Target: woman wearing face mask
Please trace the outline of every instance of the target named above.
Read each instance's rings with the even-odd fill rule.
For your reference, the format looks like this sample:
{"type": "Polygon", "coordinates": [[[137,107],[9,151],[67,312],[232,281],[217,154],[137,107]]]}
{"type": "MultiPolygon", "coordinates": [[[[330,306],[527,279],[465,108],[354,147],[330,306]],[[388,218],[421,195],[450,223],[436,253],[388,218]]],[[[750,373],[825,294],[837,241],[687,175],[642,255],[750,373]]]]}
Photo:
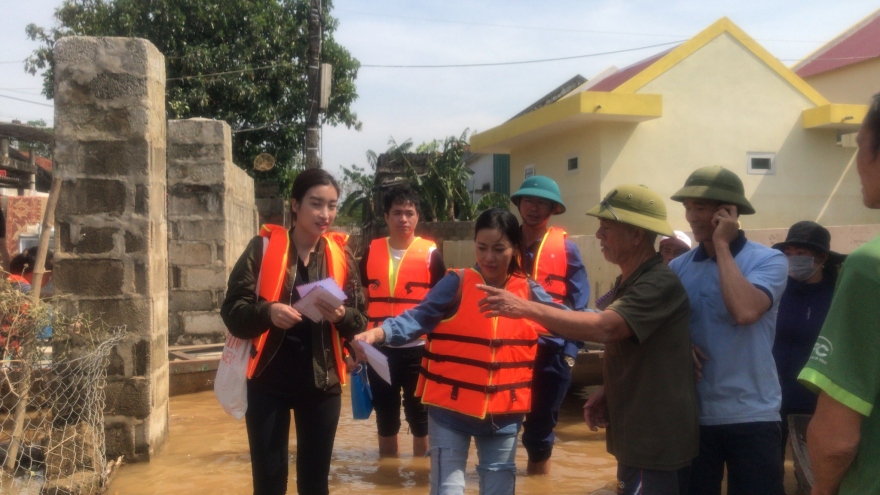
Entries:
{"type": "Polygon", "coordinates": [[[830,232],[815,222],[801,221],[791,226],[784,242],[775,244],[773,248],[784,252],[789,261],[789,276],[786,289],[780,300],[777,318],[776,336],[773,351],[782,391],[781,415],[783,431],[783,448],[787,440],[788,432],[787,414],[814,414],[818,397],[797,381],[797,376],[808,360],[825,319],[831,302],[838,271],[845,257],[830,250],[830,232]]]}

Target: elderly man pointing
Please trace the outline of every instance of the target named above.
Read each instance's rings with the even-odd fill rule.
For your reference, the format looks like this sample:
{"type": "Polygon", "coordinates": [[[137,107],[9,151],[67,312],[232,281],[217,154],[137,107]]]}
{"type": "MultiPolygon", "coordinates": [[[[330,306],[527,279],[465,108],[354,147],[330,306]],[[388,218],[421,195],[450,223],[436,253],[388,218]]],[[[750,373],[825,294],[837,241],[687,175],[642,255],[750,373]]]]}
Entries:
{"type": "Polygon", "coordinates": [[[646,187],[639,185],[621,185],[610,192],[601,203],[586,214],[600,218],[600,226],[596,233],[606,260],[621,267],[621,274],[615,284],[612,300],[605,311],[597,312],[566,311],[520,299],[507,292],[486,286],[481,288],[489,295],[481,301],[481,308],[487,315],[530,319],[566,338],[605,343],[604,388],[592,395],[585,406],[585,418],[590,428],[607,427],[607,450],[618,459],[619,494],[687,494],[690,464],[698,452],[698,417],[689,332],[689,303],[685,289],[654,249],[656,235],[674,236],[666,218],[666,207],[661,197],[646,187]]]}

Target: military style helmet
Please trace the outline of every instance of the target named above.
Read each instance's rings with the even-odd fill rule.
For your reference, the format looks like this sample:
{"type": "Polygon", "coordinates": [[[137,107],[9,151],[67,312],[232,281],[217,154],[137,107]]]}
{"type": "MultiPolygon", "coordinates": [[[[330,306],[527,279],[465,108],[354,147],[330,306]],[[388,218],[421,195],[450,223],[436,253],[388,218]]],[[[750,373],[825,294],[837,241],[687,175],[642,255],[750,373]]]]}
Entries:
{"type": "Polygon", "coordinates": [[[617,221],[645,229],[658,234],[671,237],[675,235],[673,230],[668,223],[665,204],[661,196],[643,185],[625,184],[617,187],[607,194],[601,203],[588,211],[587,215],[605,219],[617,221]]]}
{"type": "Polygon", "coordinates": [[[740,178],[733,172],[720,166],[710,166],[697,169],[688,177],[684,186],[670,198],[675,201],[682,202],[686,199],[706,199],[736,205],[740,214],[747,215],[754,214],[755,210],[744,194],[744,187],[740,178]]]}
{"type": "Polygon", "coordinates": [[[518,191],[511,195],[511,201],[518,207],[523,196],[531,196],[549,200],[557,204],[552,214],[561,214],[565,212],[566,208],[561,199],[560,191],[557,183],[548,177],[542,176],[532,176],[524,181],[521,185],[518,191]]]}

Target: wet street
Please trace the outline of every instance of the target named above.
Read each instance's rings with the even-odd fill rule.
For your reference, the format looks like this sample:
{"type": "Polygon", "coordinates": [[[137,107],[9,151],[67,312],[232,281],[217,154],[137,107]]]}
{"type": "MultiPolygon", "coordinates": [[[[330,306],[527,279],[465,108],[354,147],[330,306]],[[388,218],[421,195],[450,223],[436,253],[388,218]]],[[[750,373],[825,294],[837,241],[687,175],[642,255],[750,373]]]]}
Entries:
{"type": "MultiPolygon", "coordinates": [[[[178,494],[251,494],[250,464],[244,421],[238,422],[226,415],[217,403],[213,391],[194,394],[172,397],[170,407],[170,436],[164,450],[149,463],[124,465],[116,474],[106,493],[117,495],[178,494]]],[[[331,493],[422,495],[428,492],[429,463],[427,459],[413,459],[405,447],[411,445],[411,437],[403,431],[400,436],[402,457],[398,459],[379,459],[374,418],[364,421],[351,420],[350,399],[345,395],[331,470],[331,493]]],[[[569,494],[588,494],[614,484],[617,463],[605,450],[604,432],[592,433],[584,424],[579,410],[582,400],[567,401],[557,432],[558,438],[554,451],[552,474],[542,477],[525,477],[526,453],[520,444],[517,451],[517,493],[530,495],[569,494]]],[[[477,477],[474,467],[476,452],[472,447],[467,475],[469,493],[477,493],[477,477]]],[[[296,439],[291,437],[291,473],[288,493],[296,494],[293,462],[296,455],[296,439]]],[[[795,487],[789,461],[786,467],[786,489],[793,494],[795,487]]]]}

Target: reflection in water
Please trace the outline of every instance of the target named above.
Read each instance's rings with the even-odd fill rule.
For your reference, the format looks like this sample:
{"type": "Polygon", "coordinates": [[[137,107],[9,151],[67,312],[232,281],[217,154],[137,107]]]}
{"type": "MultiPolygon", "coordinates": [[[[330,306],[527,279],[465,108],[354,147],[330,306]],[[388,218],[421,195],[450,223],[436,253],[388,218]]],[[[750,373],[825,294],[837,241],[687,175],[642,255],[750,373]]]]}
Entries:
{"type": "MultiPolygon", "coordinates": [[[[172,397],[170,405],[170,437],[163,451],[149,462],[125,465],[116,473],[107,493],[116,495],[181,494],[244,494],[252,492],[249,455],[244,421],[237,422],[222,411],[211,391],[195,394],[172,397]]],[[[335,445],[330,478],[331,493],[422,495],[428,491],[429,460],[425,458],[414,459],[406,453],[412,438],[403,430],[400,437],[402,457],[398,459],[379,459],[374,417],[363,422],[351,419],[350,400],[344,396],[342,414],[335,445]]],[[[605,450],[604,434],[590,432],[583,423],[579,405],[573,402],[564,412],[557,430],[558,440],[554,452],[552,474],[544,477],[525,477],[526,453],[520,444],[517,451],[517,494],[588,493],[604,486],[615,479],[616,462],[605,450]]],[[[476,453],[472,448],[467,474],[468,492],[477,491],[477,476],[474,468],[476,453]]],[[[291,433],[291,471],[288,493],[295,494],[295,437],[291,433]]]]}
{"type": "MultiPolygon", "coordinates": [[[[164,450],[150,462],[126,465],[118,471],[107,492],[114,495],[217,494],[246,494],[252,492],[249,455],[244,421],[237,422],[222,411],[212,392],[171,397],[170,436],[164,450]]],[[[364,421],[351,420],[350,399],[344,396],[342,413],[334,450],[330,483],[332,493],[423,495],[428,492],[429,462],[426,458],[415,459],[405,454],[412,438],[403,431],[400,436],[402,457],[398,459],[379,459],[374,418],[364,421]]],[[[534,495],[565,494],[587,494],[614,484],[617,461],[605,451],[605,432],[591,433],[583,423],[581,408],[582,400],[567,400],[556,431],[558,437],[552,460],[552,472],[549,476],[525,477],[526,453],[520,444],[517,450],[517,493],[534,495]]],[[[468,493],[477,493],[477,477],[474,466],[477,452],[472,447],[467,473],[468,493]]],[[[295,494],[295,437],[291,434],[289,494],[295,494]]],[[[790,460],[786,466],[786,490],[794,494],[795,485],[790,460]]]]}

